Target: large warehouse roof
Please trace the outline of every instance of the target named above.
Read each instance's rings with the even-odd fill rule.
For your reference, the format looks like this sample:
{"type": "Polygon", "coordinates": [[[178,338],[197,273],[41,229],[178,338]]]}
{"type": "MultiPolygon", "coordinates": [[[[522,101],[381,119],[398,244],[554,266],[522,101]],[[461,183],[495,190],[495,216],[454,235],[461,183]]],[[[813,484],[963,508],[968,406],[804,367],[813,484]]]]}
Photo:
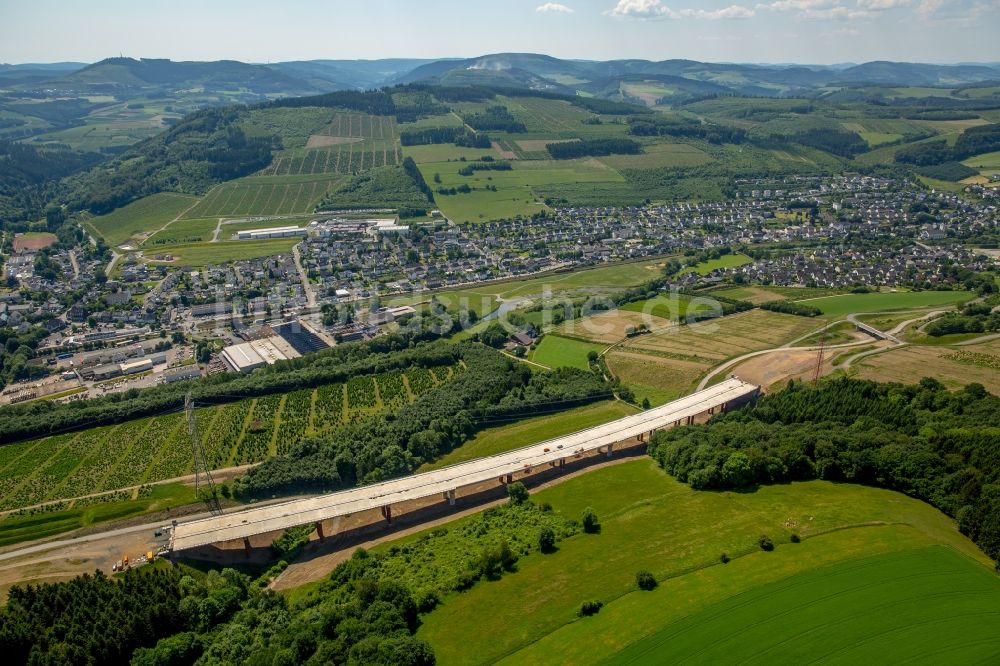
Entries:
{"type": "Polygon", "coordinates": [[[754,396],[760,391],[758,386],[733,378],[662,406],[575,433],[504,453],[394,480],[315,497],[290,501],[177,524],[171,538],[171,548],[180,550],[272,532],[377,508],[400,502],[440,495],[464,486],[483,482],[557,461],[581,453],[591,452],[698,415],[710,409],[754,396]]]}

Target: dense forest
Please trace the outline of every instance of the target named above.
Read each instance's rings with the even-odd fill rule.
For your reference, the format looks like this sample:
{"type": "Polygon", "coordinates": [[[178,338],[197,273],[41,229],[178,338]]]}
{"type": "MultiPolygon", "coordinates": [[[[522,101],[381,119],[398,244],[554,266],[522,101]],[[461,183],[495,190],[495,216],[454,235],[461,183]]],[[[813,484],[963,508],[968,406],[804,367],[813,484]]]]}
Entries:
{"type": "Polygon", "coordinates": [[[642,148],[640,144],[633,140],[625,138],[604,138],[602,139],[590,139],[560,142],[546,144],[546,149],[553,159],[571,159],[592,156],[605,156],[615,154],[628,154],[632,155],[642,153],[642,148]]]}
{"type": "Polygon", "coordinates": [[[982,302],[968,304],[955,311],[934,319],[925,326],[924,332],[931,336],[938,337],[951,334],[972,333],[984,333],[1000,331],[1000,312],[993,312],[993,308],[1000,303],[1000,298],[995,295],[987,298],[982,302]]]}
{"type": "Polygon", "coordinates": [[[405,146],[452,143],[457,146],[464,147],[489,149],[491,145],[490,137],[484,134],[472,132],[462,127],[435,127],[411,130],[407,130],[400,133],[400,143],[405,146]]]}
{"type": "MultiPolygon", "coordinates": [[[[157,640],[183,630],[185,623],[182,602],[181,574],[175,569],[150,571],[131,570],[116,579],[109,578],[100,572],[55,584],[16,586],[10,590],[6,605],[0,608],[0,650],[8,664],[128,664],[135,648],[154,646],[157,640]]],[[[221,603],[212,611],[215,616],[226,614],[227,604],[221,603]]],[[[192,591],[201,591],[197,585],[191,585],[192,591]]]]}
{"type": "Polygon", "coordinates": [[[468,370],[394,413],[351,423],[326,436],[303,439],[288,455],[269,459],[236,481],[235,490],[238,496],[247,498],[299,491],[328,491],[347,486],[374,482],[411,473],[423,463],[434,460],[462,443],[481,427],[497,419],[563,409],[610,396],[610,390],[593,373],[567,368],[544,374],[533,374],[529,368],[479,343],[469,341],[451,346],[468,370]]]}
{"type": "Polygon", "coordinates": [[[958,136],[953,146],[949,146],[945,139],[928,141],[907,146],[897,151],[895,157],[897,162],[926,167],[928,166],[959,162],[976,154],[1000,150],[1000,123],[969,127],[958,136]]]}
{"type": "Polygon", "coordinates": [[[810,388],[799,382],[790,382],[786,390],[764,397],[755,407],[715,417],[706,425],[661,431],[651,440],[650,453],[670,474],[698,489],[750,488],[754,485],[813,479],[853,482],[890,488],[924,500],[957,519],[960,529],[994,559],[1000,559],[1000,400],[978,384],[970,384],[960,391],[950,392],[938,381],[928,378],[915,385],[884,384],[841,377],[810,388]]]}
{"type": "Polygon", "coordinates": [[[48,202],[52,198],[57,181],[63,177],[96,164],[104,157],[97,153],[83,152],[54,148],[40,149],[28,144],[0,141],[0,221],[34,220],[40,218],[48,202]]]}
{"type": "Polygon", "coordinates": [[[463,116],[464,122],[477,131],[498,131],[516,133],[525,132],[526,128],[523,122],[519,121],[504,105],[489,106],[485,111],[467,114],[463,116]]]}
{"type": "Polygon", "coordinates": [[[629,133],[636,136],[668,136],[704,139],[714,144],[731,143],[737,144],[743,142],[746,138],[746,131],[739,128],[699,122],[691,119],[678,117],[662,118],[629,117],[629,133]]]}
{"type": "Polygon", "coordinates": [[[167,131],[137,144],[117,158],[88,171],[69,178],[65,183],[66,191],[63,197],[73,209],[87,209],[96,214],[103,214],[139,198],[164,191],[202,193],[216,183],[250,174],[270,164],[275,139],[271,137],[248,137],[238,125],[248,113],[244,106],[206,109],[193,113],[167,131]]]}
{"type": "Polygon", "coordinates": [[[418,625],[418,607],[409,589],[399,583],[374,579],[368,572],[367,562],[377,563],[360,550],[352,560],[337,567],[324,587],[325,595],[305,608],[294,608],[281,596],[263,587],[266,578],[255,581],[232,569],[189,574],[180,568],[130,570],[115,580],[98,573],[61,583],[12,588],[7,606],[0,610],[0,647],[9,663],[122,665],[147,666],[248,663],[263,664],[333,663],[382,664],[421,666],[435,663],[431,647],[412,637],[418,625]]]}

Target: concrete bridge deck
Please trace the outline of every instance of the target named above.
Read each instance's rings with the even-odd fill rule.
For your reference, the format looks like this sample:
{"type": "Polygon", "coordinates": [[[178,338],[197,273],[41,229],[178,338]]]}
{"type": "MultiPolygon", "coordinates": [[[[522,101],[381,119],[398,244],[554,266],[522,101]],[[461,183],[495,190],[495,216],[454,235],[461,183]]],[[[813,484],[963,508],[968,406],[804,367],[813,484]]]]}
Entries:
{"type": "Polygon", "coordinates": [[[660,429],[692,422],[696,416],[752,399],[758,395],[759,387],[733,378],[661,406],[598,426],[500,454],[470,461],[428,472],[324,495],[241,510],[218,516],[176,524],[172,531],[169,547],[175,551],[240,539],[331,519],[380,508],[384,517],[391,520],[391,506],[397,503],[439,495],[453,503],[457,488],[493,480],[509,483],[514,473],[528,472],[540,466],[561,464],[566,459],[597,451],[611,452],[615,444],[647,436],[660,429]]]}

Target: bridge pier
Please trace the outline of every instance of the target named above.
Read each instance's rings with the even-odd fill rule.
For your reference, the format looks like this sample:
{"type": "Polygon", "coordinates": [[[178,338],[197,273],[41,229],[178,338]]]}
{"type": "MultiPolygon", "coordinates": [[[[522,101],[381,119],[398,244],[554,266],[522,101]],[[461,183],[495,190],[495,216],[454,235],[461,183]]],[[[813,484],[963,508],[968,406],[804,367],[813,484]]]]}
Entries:
{"type": "Polygon", "coordinates": [[[322,525],[322,521],[316,521],[315,526],[320,543],[325,542],[325,536],[322,525]]]}
{"type": "Polygon", "coordinates": [[[245,553],[248,557],[251,555],[252,548],[248,537],[243,537],[243,542],[245,553]]]}
{"type": "Polygon", "coordinates": [[[560,468],[564,468],[565,466],[565,458],[560,458],[558,462],[559,469],[560,468]]]}
{"type": "Polygon", "coordinates": [[[454,506],[456,502],[456,489],[450,489],[445,494],[445,498],[447,499],[449,506],[454,506]]]}
{"type": "Polygon", "coordinates": [[[513,475],[512,473],[508,473],[505,477],[505,484],[511,484],[513,481],[513,475]]]}
{"type": "Polygon", "coordinates": [[[386,505],[380,508],[381,514],[388,524],[392,525],[392,514],[391,505],[386,505]]]}
{"type": "Polygon", "coordinates": [[[607,447],[606,455],[607,457],[611,457],[612,456],[614,444],[608,444],[607,447]]]}

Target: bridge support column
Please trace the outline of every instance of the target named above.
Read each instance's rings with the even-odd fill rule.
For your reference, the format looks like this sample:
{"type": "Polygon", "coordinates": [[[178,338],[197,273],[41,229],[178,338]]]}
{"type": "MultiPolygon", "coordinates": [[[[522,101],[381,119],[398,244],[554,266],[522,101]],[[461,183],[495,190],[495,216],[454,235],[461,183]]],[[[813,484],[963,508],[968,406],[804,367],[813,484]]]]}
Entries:
{"type": "Polygon", "coordinates": [[[694,415],[693,415],[686,417],[686,425],[693,425],[694,423],[694,415]]]}
{"type": "Polygon", "coordinates": [[[644,433],[639,433],[639,435],[637,437],[637,441],[641,442],[644,441],[644,433]]]}
{"type": "Polygon", "coordinates": [[[512,473],[508,473],[505,477],[505,484],[509,484],[513,482],[513,475],[512,473]]]}
{"type": "Polygon", "coordinates": [[[325,542],[325,536],[322,525],[322,521],[316,521],[315,526],[318,536],[319,540],[321,543],[325,542]]]}
{"type": "Polygon", "coordinates": [[[564,468],[565,466],[565,458],[560,458],[558,462],[559,469],[560,468],[564,468]]]}
{"type": "Polygon", "coordinates": [[[720,408],[720,412],[725,414],[728,410],[728,403],[723,403],[720,408]]]}
{"type": "Polygon", "coordinates": [[[454,506],[456,502],[456,489],[452,489],[447,491],[446,495],[448,502],[449,506],[454,506]]]}
{"type": "Polygon", "coordinates": [[[388,524],[392,525],[392,516],[391,505],[387,505],[382,507],[381,508],[381,514],[388,524]]]}
{"type": "Polygon", "coordinates": [[[607,447],[606,455],[607,457],[611,457],[612,456],[614,444],[608,444],[607,447]]]}
{"type": "Polygon", "coordinates": [[[679,427],[681,424],[681,420],[678,420],[674,422],[674,426],[677,427],[679,427]]]}
{"type": "Polygon", "coordinates": [[[251,554],[252,548],[248,537],[243,537],[243,543],[246,555],[249,557],[251,554]]]}

